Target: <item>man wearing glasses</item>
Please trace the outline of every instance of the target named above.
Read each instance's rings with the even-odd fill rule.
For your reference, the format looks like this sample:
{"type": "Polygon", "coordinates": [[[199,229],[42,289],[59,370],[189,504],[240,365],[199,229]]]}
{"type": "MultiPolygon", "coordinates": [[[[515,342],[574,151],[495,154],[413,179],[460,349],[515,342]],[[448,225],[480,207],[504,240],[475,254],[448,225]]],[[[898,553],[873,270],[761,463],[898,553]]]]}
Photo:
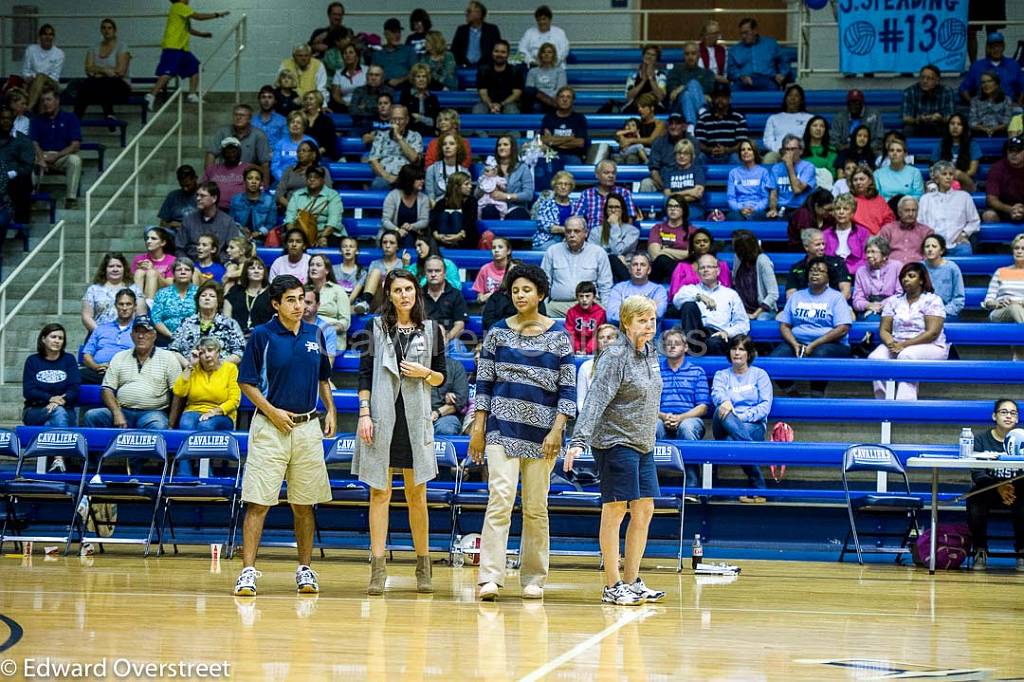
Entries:
{"type": "Polygon", "coordinates": [[[727,355],[729,342],[731,338],[750,332],[750,323],[741,299],[736,291],[719,283],[719,264],[717,258],[710,254],[704,254],[697,261],[697,272],[700,283],[681,286],[672,301],[680,310],[680,325],[694,355],[727,355]],[[699,352],[702,344],[706,349],[704,353],[699,352]]]}
{"type": "Polygon", "coordinates": [[[816,187],[816,169],[813,164],[802,159],[803,142],[797,135],[787,134],[783,139],[779,161],[771,166],[770,173],[776,185],[778,194],[777,204],[782,216],[782,210],[795,210],[803,206],[807,197],[816,187]]]}

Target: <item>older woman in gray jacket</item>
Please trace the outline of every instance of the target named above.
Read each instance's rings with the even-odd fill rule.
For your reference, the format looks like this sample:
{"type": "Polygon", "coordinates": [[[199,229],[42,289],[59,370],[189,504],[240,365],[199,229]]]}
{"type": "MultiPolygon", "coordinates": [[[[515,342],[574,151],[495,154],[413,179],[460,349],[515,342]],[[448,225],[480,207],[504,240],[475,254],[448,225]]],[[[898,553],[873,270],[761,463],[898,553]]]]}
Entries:
{"type": "Polygon", "coordinates": [[[594,378],[576,424],[565,459],[565,470],[570,471],[574,460],[588,443],[599,466],[602,504],[600,540],[606,582],[601,602],[617,605],[633,605],[661,601],[666,593],[647,588],[639,574],[640,563],[646,547],[648,527],[654,511],[654,498],[660,494],[654,452],[662,385],[658,353],[651,342],[657,328],[656,304],[645,296],[630,296],[621,304],[620,315],[622,333],[617,341],[604,349],[598,359],[594,378]],[[628,509],[631,518],[626,537],[624,583],[619,571],[619,540],[621,525],[628,509]]]}
{"type": "Polygon", "coordinates": [[[384,300],[380,316],[374,319],[369,331],[368,346],[361,357],[359,375],[359,415],[352,472],[370,487],[370,510],[371,576],[367,590],[370,595],[383,594],[387,575],[385,557],[391,493],[392,469],[401,469],[404,480],[404,492],[416,556],[417,592],[432,592],[426,484],[437,475],[431,415],[431,389],[445,383],[445,335],[437,324],[426,318],[420,288],[413,273],[400,269],[388,273],[383,282],[384,300]]]}

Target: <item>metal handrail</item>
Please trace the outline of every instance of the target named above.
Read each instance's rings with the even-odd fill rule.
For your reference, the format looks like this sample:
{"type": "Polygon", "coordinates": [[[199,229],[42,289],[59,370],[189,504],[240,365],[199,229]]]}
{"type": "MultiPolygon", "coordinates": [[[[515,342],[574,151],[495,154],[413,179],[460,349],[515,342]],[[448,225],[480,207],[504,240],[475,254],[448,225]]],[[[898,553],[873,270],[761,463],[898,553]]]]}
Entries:
{"type": "Polygon", "coordinates": [[[84,236],[85,248],[85,280],[92,273],[91,250],[91,241],[93,228],[125,190],[130,182],[133,186],[133,223],[139,223],[139,176],[151,159],[160,151],[171,135],[177,133],[177,146],[176,167],[181,165],[182,156],[183,122],[183,109],[184,91],[179,87],[149,121],[108,166],[105,172],[90,186],[85,198],[85,232],[84,236]],[[93,216],[93,195],[103,184],[115,169],[119,169],[122,162],[130,154],[132,158],[132,171],[102,207],[93,216]],[[144,158],[140,158],[141,143],[147,133],[170,109],[172,105],[176,105],[177,119],[144,158]]]}
{"type": "Polygon", "coordinates": [[[205,97],[220,80],[230,67],[234,66],[234,91],[236,104],[240,103],[240,84],[241,76],[240,57],[246,48],[247,40],[247,15],[243,13],[239,19],[220,40],[209,54],[199,71],[198,90],[199,95],[197,133],[197,146],[202,148],[203,144],[204,124],[204,103],[205,97]],[[231,35],[235,37],[235,45],[233,53],[219,73],[204,87],[204,77],[205,67],[227,42],[231,35]]]}
{"type": "Polygon", "coordinates": [[[22,308],[44,284],[50,284],[53,273],[57,271],[57,314],[63,314],[65,243],[66,222],[62,220],[54,225],[51,229],[0,286],[0,386],[6,382],[6,352],[7,328],[9,321],[15,318],[22,308]],[[58,257],[36,281],[34,285],[25,293],[12,310],[7,311],[7,296],[8,290],[18,276],[55,236],[59,234],[58,257]]]}

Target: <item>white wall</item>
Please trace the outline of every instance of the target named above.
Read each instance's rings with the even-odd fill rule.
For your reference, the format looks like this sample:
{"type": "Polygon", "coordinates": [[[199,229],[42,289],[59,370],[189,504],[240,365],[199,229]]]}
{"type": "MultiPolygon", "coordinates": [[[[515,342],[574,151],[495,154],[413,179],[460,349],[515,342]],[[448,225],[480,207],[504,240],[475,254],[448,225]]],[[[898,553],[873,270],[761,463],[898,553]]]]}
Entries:
{"type": "MultiPolygon", "coordinates": [[[[232,16],[223,19],[193,23],[197,29],[214,31],[214,40],[192,38],[191,50],[204,61],[217,41],[243,12],[248,16],[248,46],[243,59],[243,89],[254,90],[272,79],[281,60],[290,55],[292,45],[306,40],[314,28],[325,25],[327,0],[311,2],[280,0],[192,0],[197,12],[231,10],[232,16]]],[[[108,14],[118,22],[120,37],[137,48],[131,67],[134,75],[153,75],[164,23],[163,18],[141,19],[122,19],[123,14],[166,13],[169,3],[164,0],[139,0],[129,3],[119,0],[92,0],[88,4],[77,0],[0,0],[0,14],[10,14],[13,6],[35,4],[48,13],[63,16],[46,20],[55,25],[58,46],[90,44],[98,40],[99,19],[71,19],[74,14],[108,14]]],[[[633,20],[624,14],[558,16],[559,10],[578,10],[611,9],[610,0],[563,0],[556,2],[546,1],[555,9],[555,23],[563,27],[571,39],[629,41],[633,35],[633,20]]],[[[358,31],[381,33],[384,20],[390,16],[397,16],[408,29],[408,12],[420,3],[407,0],[380,0],[371,4],[376,16],[348,16],[345,24],[358,31]]],[[[532,13],[534,3],[509,3],[503,6],[485,1],[490,10],[528,10],[521,16],[490,15],[490,19],[501,27],[503,35],[515,44],[525,29],[533,24],[532,13]]],[[[423,5],[431,11],[435,28],[451,38],[465,8],[464,0],[442,0],[423,5]],[[458,15],[434,16],[439,11],[454,11],[458,15]]],[[[70,76],[82,75],[84,47],[68,47],[65,73],[70,76]]],[[[368,5],[350,0],[345,4],[350,11],[369,9],[368,5]]],[[[231,72],[220,81],[217,90],[233,87],[231,72]]],[[[0,44],[8,44],[11,35],[10,26],[6,26],[0,44]]],[[[6,67],[10,73],[14,66],[8,51],[6,67]]],[[[215,72],[221,70],[215,60],[209,67],[215,72]]]]}

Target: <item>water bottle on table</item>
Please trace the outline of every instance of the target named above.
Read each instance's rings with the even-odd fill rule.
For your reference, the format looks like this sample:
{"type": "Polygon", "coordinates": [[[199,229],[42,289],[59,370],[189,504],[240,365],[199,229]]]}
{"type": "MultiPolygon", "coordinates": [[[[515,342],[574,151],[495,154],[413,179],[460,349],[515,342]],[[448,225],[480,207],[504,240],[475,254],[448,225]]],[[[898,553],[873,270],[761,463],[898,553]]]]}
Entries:
{"type": "Polygon", "coordinates": [[[959,439],[959,458],[969,458],[973,457],[974,451],[974,437],[970,428],[964,427],[961,431],[959,439]]]}

